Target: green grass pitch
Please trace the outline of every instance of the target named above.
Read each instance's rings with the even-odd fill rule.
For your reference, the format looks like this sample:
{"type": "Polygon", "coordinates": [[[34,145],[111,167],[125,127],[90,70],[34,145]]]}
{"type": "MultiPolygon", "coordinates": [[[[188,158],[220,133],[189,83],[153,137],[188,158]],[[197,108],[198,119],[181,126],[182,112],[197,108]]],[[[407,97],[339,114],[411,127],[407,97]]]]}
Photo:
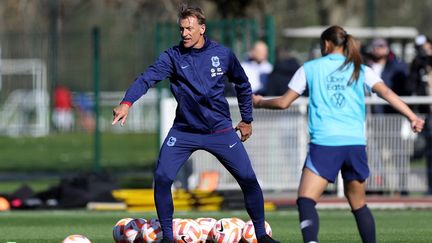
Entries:
{"type": "MultiPolygon", "coordinates": [[[[116,221],[124,217],[144,218],[148,219],[156,216],[154,213],[96,212],[81,210],[72,210],[70,211],[13,211],[0,213],[0,242],[15,242],[20,243],[43,242],[55,242],[60,243],[62,239],[71,234],[82,234],[91,239],[93,243],[106,242],[114,242],[112,238],[112,228],[116,221]]],[[[376,221],[378,242],[432,242],[432,211],[428,210],[373,210],[376,221]]],[[[361,242],[352,214],[347,210],[321,210],[320,215],[320,231],[319,238],[320,242],[361,242]]],[[[296,210],[285,210],[266,213],[267,220],[271,225],[274,237],[282,242],[301,242],[301,236],[297,221],[298,217],[296,210]]],[[[211,217],[218,219],[225,217],[237,217],[247,220],[247,214],[242,211],[223,211],[221,212],[176,212],[174,217],[185,218],[211,217]]]]}

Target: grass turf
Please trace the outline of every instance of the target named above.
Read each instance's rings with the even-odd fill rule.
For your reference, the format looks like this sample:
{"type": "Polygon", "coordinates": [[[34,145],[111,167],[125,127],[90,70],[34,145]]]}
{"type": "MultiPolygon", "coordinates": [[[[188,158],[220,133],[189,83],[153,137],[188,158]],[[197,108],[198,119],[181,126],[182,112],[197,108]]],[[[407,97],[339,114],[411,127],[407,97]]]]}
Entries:
{"type": "MultiPolygon", "coordinates": [[[[114,242],[112,238],[112,227],[120,218],[131,217],[151,218],[155,217],[155,213],[99,212],[80,211],[74,210],[70,211],[13,211],[0,213],[0,242],[15,242],[19,243],[42,242],[60,242],[69,234],[82,234],[91,239],[93,243],[106,242],[114,242]]],[[[374,210],[377,227],[377,242],[430,242],[432,233],[431,223],[432,211],[424,210],[394,210],[390,211],[380,210],[374,210]]],[[[326,210],[320,212],[320,232],[319,236],[320,242],[361,242],[352,214],[346,210],[326,210]]],[[[267,220],[271,225],[274,237],[282,242],[301,242],[301,236],[297,221],[298,216],[296,210],[285,210],[281,211],[267,212],[267,220]]],[[[184,218],[211,217],[218,219],[225,217],[237,217],[248,220],[247,214],[242,211],[224,211],[220,212],[190,212],[186,213],[180,212],[175,213],[175,217],[184,218]]]]}
{"type": "MultiPolygon", "coordinates": [[[[56,172],[73,171],[90,171],[93,167],[93,155],[94,151],[93,138],[93,134],[77,133],[66,133],[64,134],[54,134],[44,137],[16,137],[18,138],[0,136],[0,154],[1,158],[0,169],[1,172],[23,172],[52,171],[56,172]]],[[[101,134],[101,168],[107,170],[126,170],[129,168],[134,170],[141,169],[149,169],[154,165],[157,155],[159,147],[157,145],[156,134],[140,133],[124,134],[106,133],[101,134]]]]}

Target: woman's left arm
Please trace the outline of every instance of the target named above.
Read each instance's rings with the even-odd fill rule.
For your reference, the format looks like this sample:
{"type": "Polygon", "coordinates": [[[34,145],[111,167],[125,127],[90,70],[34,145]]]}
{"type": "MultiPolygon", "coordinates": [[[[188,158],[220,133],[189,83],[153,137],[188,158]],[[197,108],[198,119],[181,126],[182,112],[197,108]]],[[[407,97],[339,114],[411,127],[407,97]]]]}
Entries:
{"type": "Polygon", "coordinates": [[[394,108],[407,118],[411,123],[412,130],[415,132],[421,132],[424,126],[425,121],[417,116],[400,98],[397,94],[396,94],[383,82],[377,82],[373,87],[373,91],[377,93],[378,95],[384,99],[394,108]]]}

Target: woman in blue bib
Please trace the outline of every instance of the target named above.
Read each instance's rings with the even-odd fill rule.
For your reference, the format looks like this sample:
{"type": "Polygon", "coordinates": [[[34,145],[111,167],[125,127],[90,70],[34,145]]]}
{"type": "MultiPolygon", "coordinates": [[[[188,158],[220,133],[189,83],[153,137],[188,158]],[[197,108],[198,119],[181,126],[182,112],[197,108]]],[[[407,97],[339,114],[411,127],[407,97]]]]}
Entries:
{"type": "Polygon", "coordinates": [[[369,170],[366,152],[365,121],[366,116],[365,105],[365,85],[379,95],[409,120],[413,131],[418,133],[423,129],[424,121],[415,115],[409,107],[390,89],[384,84],[383,80],[368,67],[362,64],[362,59],[354,38],[350,35],[340,26],[331,26],[322,33],[320,41],[322,57],[307,62],[297,70],[290,82],[288,91],[282,96],[271,99],[265,99],[261,96],[253,96],[254,108],[285,109],[308,88],[309,94],[309,110],[308,117],[310,140],[309,149],[299,185],[297,202],[299,214],[300,225],[304,242],[318,242],[319,219],[315,206],[317,202],[329,183],[334,183],[340,170],[343,178],[345,194],[356,220],[358,229],[363,242],[376,242],[374,218],[366,204],[365,197],[366,180],[369,175],[369,170]]]}

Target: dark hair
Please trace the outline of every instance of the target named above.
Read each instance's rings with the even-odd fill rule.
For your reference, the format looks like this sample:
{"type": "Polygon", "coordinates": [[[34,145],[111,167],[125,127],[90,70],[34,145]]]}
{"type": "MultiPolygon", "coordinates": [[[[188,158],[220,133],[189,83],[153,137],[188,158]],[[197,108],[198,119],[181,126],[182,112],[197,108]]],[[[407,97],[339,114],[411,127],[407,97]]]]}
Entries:
{"type": "Polygon", "coordinates": [[[344,51],[344,55],[346,59],[339,69],[340,70],[346,68],[351,62],[354,66],[354,70],[350,79],[347,85],[350,85],[359,78],[362,61],[362,58],[359,50],[354,38],[349,34],[341,27],[336,25],[328,28],[321,34],[320,43],[322,49],[325,45],[325,41],[329,41],[335,46],[342,46],[344,51]]]}
{"type": "Polygon", "coordinates": [[[197,18],[198,22],[198,24],[202,25],[205,24],[206,20],[204,13],[202,9],[197,7],[189,7],[185,4],[181,4],[179,8],[178,15],[178,22],[180,22],[180,20],[193,16],[197,18]]]}

